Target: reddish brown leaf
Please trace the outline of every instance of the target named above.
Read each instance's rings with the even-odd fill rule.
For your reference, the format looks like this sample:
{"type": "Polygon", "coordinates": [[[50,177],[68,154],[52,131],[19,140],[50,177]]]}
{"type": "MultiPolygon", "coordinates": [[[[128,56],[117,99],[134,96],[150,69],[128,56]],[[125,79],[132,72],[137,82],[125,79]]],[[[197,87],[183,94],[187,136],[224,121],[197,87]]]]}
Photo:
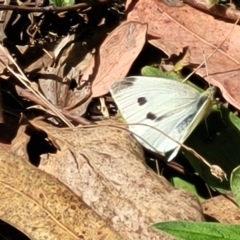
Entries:
{"type": "Polygon", "coordinates": [[[105,40],[100,49],[100,65],[95,79],[93,83],[93,97],[101,96],[105,94],[109,91],[109,87],[113,82],[126,76],[132,64],[140,52],[145,42],[145,36],[147,29],[147,24],[140,23],[132,21],[128,21],[123,23],[111,33],[109,35],[105,40]]]}
{"type": "MultiPolygon", "coordinates": [[[[206,58],[218,47],[227,36],[228,38],[207,62],[208,66],[209,76],[208,81],[212,84],[220,88],[226,100],[239,109],[240,109],[240,97],[239,93],[240,89],[239,79],[240,55],[239,43],[240,35],[240,26],[236,25],[229,37],[228,36],[234,24],[227,22],[225,22],[221,19],[217,19],[186,4],[182,7],[170,7],[159,1],[155,1],[155,5],[151,0],[140,0],[136,5],[132,12],[129,14],[128,19],[148,23],[148,34],[155,37],[149,42],[159,48],[169,55],[181,52],[182,48],[188,46],[191,53],[191,57],[190,62],[199,64],[203,62],[203,49],[205,53],[206,58]]],[[[206,74],[206,69],[203,67],[196,73],[204,77],[206,74]]]]}
{"type": "Polygon", "coordinates": [[[203,210],[206,215],[213,217],[220,222],[223,223],[239,224],[240,222],[240,211],[238,207],[234,202],[234,201],[233,197],[229,194],[224,196],[222,195],[208,199],[202,203],[203,210]]]}

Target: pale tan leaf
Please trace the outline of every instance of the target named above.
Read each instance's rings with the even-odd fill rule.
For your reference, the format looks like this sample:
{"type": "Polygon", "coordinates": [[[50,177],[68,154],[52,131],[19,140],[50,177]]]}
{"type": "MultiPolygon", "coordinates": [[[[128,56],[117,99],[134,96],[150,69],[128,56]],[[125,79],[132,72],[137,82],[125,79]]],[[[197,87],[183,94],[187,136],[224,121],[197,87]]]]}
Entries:
{"type": "Polygon", "coordinates": [[[29,142],[30,138],[30,136],[26,134],[24,134],[26,130],[26,127],[24,126],[19,126],[17,134],[13,141],[12,140],[11,147],[11,152],[12,152],[17,155],[22,157],[24,160],[28,162],[29,161],[27,151],[27,147],[26,142],[29,142]]]}
{"type": "Polygon", "coordinates": [[[226,180],[228,180],[227,177],[226,173],[222,170],[222,168],[217,165],[211,165],[210,170],[211,174],[217,178],[221,181],[226,180]]]}
{"type": "Polygon", "coordinates": [[[101,96],[109,92],[109,87],[113,82],[126,76],[132,64],[140,52],[145,42],[145,37],[147,28],[147,24],[132,21],[128,21],[121,24],[120,26],[113,30],[105,40],[101,46],[99,54],[100,56],[100,65],[96,76],[93,82],[93,87],[92,89],[93,93],[93,97],[101,96]]]}
{"type": "Polygon", "coordinates": [[[129,6],[133,1],[131,0],[127,0],[125,4],[125,9],[127,10],[129,6]]]}
{"type": "Polygon", "coordinates": [[[78,65],[78,66],[81,70],[82,74],[82,78],[80,79],[87,81],[85,80],[89,80],[90,76],[91,74],[92,76],[94,66],[95,64],[95,57],[94,59],[95,52],[95,48],[92,52],[87,54],[85,58],[82,62],[83,63],[78,65]]]}
{"type": "Polygon", "coordinates": [[[141,147],[135,139],[129,134],[127,130],[120,129],[113,126],[97,126],[89,128],[64,129],[57,128],[40,121],[33,121],[32,123],[36,128],[46,132],[50,141],[56,146],[58,150],[56,154],[43,155],[41,158],[41,163],[39,167],[43,170],[54,175],[68,186],[89,206],[119,232],[124,239],[157,239],[175,239],[167,236],[163,233],[156,232],[148,226],[154,222],[172,220],[202,220],[201,209],[198,202],[195,197],[183,190],[177,190],[168,183],[165,178],[156,175],[152,170],[145,166],[143,154],[141,147]]]}
{"type": "Polygon", "coordinates": [[[68,188],[54,177],[36,168],[26,161],[0,147],[0,199],[1,203],[0,208],[0,218],[26,234],[31,240],[53,240],[60,239],[69,240],[86,239],[91,240],[96,239],[100,240],[105,239],[122,239],[116,232],[94,212],[84,203],[68,188]]]}
{"type": "MultiPolygon", "coordinates": [[[[87,120],[82,118],[81,115],[85,112],[88,105],[91,100],[91,97],[87,99],[83,98],[80,102],[82,103],[77,106],[75,104],[75,107],[69,110],[61,109],[62,114],[69,119],[74,120],[74,121],[79,123],[85,125],[87,124],[87,120]]],[[[31,108],[40,109],[52,115],[53,114],[51,110],[48,109],[48,105],[43,102],[40,98],[35,97],[32,93],[25,89],[18,87],[20,86],[15,86],[18,95],[30,100],[40,105],[35,105],[28,108],[29,109],[31,108]]]]}
{"type": "MultiPolygon", "coordinates": [[[[64,68],[60,67],[49,67],[42,69],[41,74],[38,81],[39,83],[39,88],[47,100],[63,113],[68,119],[72,119],[82,122],[80,117],[84,114],[91,99],[91,91],[90,84],[84,81],[80,81],[77,86],[73,89],[70,88],[71,83],[73,78],[78,79],[79,77],[79,72],[73,67],[67,76],[63,77],[64,68]]],[[[42,108],[44,110],[52,115],[55,115],[49,108],[48,104],[44,103],[41,98],[37,98],[35,95],[24,89],[18,86],[16,86],[17,93],[22,96],[40,105],[42,108]]]]}
{"type": "MultiPolygon", "coordinates": [[[[2,63],[4,64],[0,64],[0,76],[5,79],[9,77],[5,75],[4,74],[4,69],[6,68],[3,66],[9,64],[8,58],[6,57],[6,53],[5,55],[2,51],[0,51],[0,55],[1,63],[2,63]]],[[[7,54],[10,54],[7,48],[5,46],[5,52],[6,50],[7,54]]]]}
{"type": "MultiPolygon", "coordinates": [[[[128,19],[148,23],[148,34],[155,38],[149,42],[163,51],[168,55],[181,53],[182,48],[188,46],[191,53],[190,62],[191,63],[199,64],[203,62],[203,51],[205,52],[208,68],[209,76],[207,79],[209,83],[219,87],[221,90],[226,100],[239,109],[240,109],[240,86],[239,82],[240,66],[240,51],[239,47],[240,41],[240,26],[236,25],[230,35],[229,34],[233,27],[233,23],[224,21],[213,17],[186,4],[181,7],[169,7],[160,1],[140,0],[134,7],[132,12],[128,14],[128,19]],[[213,55],[209,60],[208,58],[213,52],[222,42],[227,37],[226,41],[221,46],[213,55]]],[[[204,67],[202,67],[196,73],[203,77],[206,75],[206,71],[204,67]]]]}
{"type": "Polygon", "coordinates": [[[1,86],[0,87],[0,124],[6,122],[4,121],[3,108],[2,97],[1,86]]]}
{"type": "Polygon", "coordinates": [[[221,223],[240,224],[240,210],[236,203],[234,203],[234,199],[231,195],[227,194],[225,196],[223,195],[211,198],[203,202],[202,205],[204,213],[205,214],[209,216],[214,218],[221,223]]]}
{"type": "Polygon", "coordinates": [[[62,72],[62,68],[58,67],[59,68],[52,67],[48,66],[50,67],[44,68],[41,71],[41,75],[38,80],[39,86],[39,87],[41,91],[49,102],[61,109],[65,106],[65,102],[67,97],[67,93],[69,89],[70,79],[64,78],[63,79],[62,72]]]}
{"type": "Polygon", "coordinates": [[[39,70],[44,66],[49,66],[52,64],[53,60],[53,56],[52,52],[54,45],[53,43],[48,43],[50,42],[46,43],[41,47],[32,47],[27,45],[21,46],[16,46],[22,55],[23,61],[20,61],[21,67],[27,72],[35,71],[39,70]],[[47,50],[44,53],[43,49],[47,50]]]}
{"type": "Polygon", "coordinates": [[[73,35],[68,35],[62,38],[59,42],[54,49],[53,53],[54,57],[56,60],[58,59],[61,65],[64,61],[69,55],[69,51],[70,52],[74,44],[73,45],[73,41],[75,38],[75,34],[71,34],[73,35]]]}
{"type": "Polygon", "coordinates": [[[97,41],[98,38],[96,36],[92,36],[93,39],[89,40],[88,45],[84,44],[84,42],[80,41],[76,41],[69,46],[62,52],[61,51],[60,59],[61,65],[66,65],[64,71],[64,76],[70,71],[73,66],[76,69],[78,73],[82,73],[86,68],[90,67],[93,56],[94,58],[95,53],[94,49],[89,46],[95,46],[93,41],[97,41]]]}
{"type": "Polygon", "coordinates": [[[94,49],[90,52],[88,52],[84,58],[76,67],[77,70],[82,73],[83,76],[82,77],[83,80],[88,80],[89,77],[88,76],[92,74],[94,65],[95,63],[95,49],[94,49]]]}

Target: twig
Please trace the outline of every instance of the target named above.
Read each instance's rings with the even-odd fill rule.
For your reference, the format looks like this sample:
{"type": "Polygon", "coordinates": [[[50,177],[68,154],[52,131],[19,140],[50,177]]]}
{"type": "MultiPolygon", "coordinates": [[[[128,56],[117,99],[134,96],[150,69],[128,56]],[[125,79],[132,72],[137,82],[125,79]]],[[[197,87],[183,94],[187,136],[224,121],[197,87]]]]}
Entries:
{"type": "Polygon", "coordinates": [[[73,6],[57,7],[52,5],[43,7],[39,7],[23,5],[19,6],[7,5],[0,5],[0,11],[3,10],[19,11],[36,12],[56,12],[71,11],[80,9],[90,7],[90,5],[86,3],[78,3],[80,4],[71,5],[73,6]]]}
{"type": "Polygon", "coordinates": [[[4,47],[0,44],[0,48],[7,58],[14,64],[17,69],[19,73],[14,72],[11,68],[0,59],[0,63],[8,69],[13,75],[14,76],[28,89],[37,97],[41,99],[48,107],[51,111],[57,115],[65,124],[71,128],[75,128],[74,127],[70,121],[68,121],[64,115],[52,104],[36,89],[33,88],[32,85],[31,81],[27,78],[15,61],[11,56],[11,55],[7,53],[4,47]]]}
{"type": "Polygon", "coordinates": [[[240,16],[239,16],[235,23],[232,27],[227,35],[224,39],[214,50],[211,54],[209,54],[207,58],[203,60],[201,64],[195,69],[194,70],[194,71],[189,74],[183,81],[184,83],[187,80],[201,68],[205,63],[205,61],[207,61],[213,56],[215,52],[219,50],[219,49],[223,44],[226,40],[231,34],[233,30],[238,23],[240,19],[240,16]]]}
{"type": "Polygon", "coordinates": [[[235,21],[240,17],[240,11],[228,6],[217,4],[210,8],[206,5],[207,3],[207,1],[203,0],[183,0],[183,2],[193,7],[203,11],[209,14],[220,17],[226,19],[230,20],[235,21]]]}
{"type": "MultiPolygon", "coordinates": [[[[105,126],[114,127],[126,130],[130,132],[142,140],[147,144],[149,145],[150,144],[146,141],[140,136],[135,133],[131,132],[129,129],[121,127],[120,126],[130,126],[136,125],[145,126],[153,129],[159,132],[179,145],[186,150],[191,153],[209,167],[212,174],[213,175],[222,181],[224,179],[228,180],[227,179],[226,173],[218,166],[216,165],[212,165],[204,158],[193,149],[181,143],[174,139],[164,132],[157,128],[147,124],[139,123],[126,123],[128,124],[122,123],[118,123],[120,124],[105,124],[95,125],[91,125],[79,126],[82,128],[98,127],[105,126]]],[[[155,152],[161,154],[159,155],[163,155],[156,150],[158,149],[154,149],[155,152]]],[[[76,130],[77,128],[73,129],[76,130]]],[[[152,145],[151,148],[153,148],[152,145]]]]}

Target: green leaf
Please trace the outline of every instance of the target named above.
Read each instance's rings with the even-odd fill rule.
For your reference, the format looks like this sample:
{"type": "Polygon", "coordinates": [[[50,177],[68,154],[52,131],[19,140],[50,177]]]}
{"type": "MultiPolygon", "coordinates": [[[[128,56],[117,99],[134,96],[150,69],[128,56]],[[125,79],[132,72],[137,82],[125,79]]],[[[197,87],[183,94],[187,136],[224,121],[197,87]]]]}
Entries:
{"type": "Polygon", "coordinates": [[[239,132],[240,130],[240,121],[239,117],[238,117],[232,113],[230,113],[229,116],[230,121],[233,123],[236,128],[238,128],[239,132]]]}
{"type": "Polygon", "coordinates": [[[75,4],[75,1],[73,0],[50,0],[50,4],[54,5],[58,7],[69,6],[71,6],[75,4]]]}
{"type": "Polygon", "coordinates": [[[177,177],[173,177],[172,179],[171,177],[171,181],[174,187],[184,189],[198,197],[199,201],[201,201],[205,200],[205,199],[201,197],[198,193],[195,185],[181,178],[177,177]]]}
{"type": "Polygon", "coordinates": [[[172,235],[181,239],[188,240],[240,240],[240,226],[238,225],[225,224],[205,222],[163,222],[152,225],[155,229],[160,230],[172,235]]]}
{"type": "Polygon", "coordinates": [[[189,47],[184,47],[182,52],[180,53],[178,62],[175,64],[174,69],[175,72],[181,71],[183,67],[188,66],[190,63],[190,54],[191,56],[189,49],[189,47]]]}
{"type": "Polygon", "coordinates": [[[239,189],[240,183],[240,166],[239,166],[235,168],[232,172],[230,179],[230,184],[232,192],[235,198],[238,205],[239,207],[240,205],[240,187],[239,189]]]}
{"type": "MultiPolygon", "coordinates": [[[[185,144],[192,148],[207,160],[211,164],[217,165],[225,171],[229,177],[233,169],[239,165],[238,151],[240,144],[240,119],[221,105],[221,109],[210,114],[208,118],[197,126],[197,127],[186,141],[185,144]]],[[[225,192],[230,189],[230,185],[228,181],[224,181],[222,182],[211,174],[209,167],[208,167],[192,154],[182,148],[182,152],[197,172],[204,180],[209,185],[214,189],[216,189],[221,192],[225,192]]],[[[142,75],[170,78],[181,81],[181,77],[175,73],[170,77],[169,73],[164,72],[158,68],[157,68],[147,66],[142,69],[142,75]]],[[[187,81],[188,85],[189,84],[201,92],[202,90],[187,81]]],[[[216,105],[214,105],[212,110],[216,109],[216,105]]]]}
{"type": "Polygon", "coordinates": [[[150,66],[146,66],[141,69],[141,73],[144,77],[145,76],[160,77],[174,80],[178,80],[180,81],[184,79],[176,73],[174,72],[165,72],[161,69],[154,67],[150,66]]]}
{"type": "MultiPolygon", "coordinates": [[[[184,79],[180,74],[173,71],[169,72],[166,72],[159,68],[154,67],[150,66],[146,66],[141,69],[141,74],[144,76],[160,77],[165,78],[172,80],[177,80],[182,82],[184,79]]],[[[194,84],[187,80],[185,83],[186,83],[198,90],[199,92],[203,92],[205,91],[194,84]]]]}
{"type": "Polygon", "coordinates": [[[62,2],[62,6],[71,6],[75,4],[75,1],[73,0],[63,0],[62,2]]]}
{"type": "Polygon", "coordinates": [[[219,2],[219,0],[208,0],[207,3],[207,7],[210,8],[218,4],[219,2]]]}
{"type": "MultiPolygon", "coordinates": [[[[222,106],[220,111],[211,113],[209,117],[206,119],[207,125],[204,121],[200,124],[198,126],[190,136],[185,143],[188,146],[192,148],[196,151],[207,160],[210,164],[214,164],[220,166],[227,174],[229,178],[233,169],[239,165],[239,157],[240,135],[240,130],[236,127],[236,123],[240,124],[240,120],[235,118],[233,123],[232,118],[232,113],[227,109],[222,106]],[[207,127],[209,132],[208,134],[207,127]]],[[[218,179],[211,175],[209,168],[198,159],[186,150],[182,150],[182,151],[191,164],[198,173],[212,188],[217,189],[221,192],[225,192],[225,191],[230,189],[229,182],[225,181],[221,182],[218,179]]]]}

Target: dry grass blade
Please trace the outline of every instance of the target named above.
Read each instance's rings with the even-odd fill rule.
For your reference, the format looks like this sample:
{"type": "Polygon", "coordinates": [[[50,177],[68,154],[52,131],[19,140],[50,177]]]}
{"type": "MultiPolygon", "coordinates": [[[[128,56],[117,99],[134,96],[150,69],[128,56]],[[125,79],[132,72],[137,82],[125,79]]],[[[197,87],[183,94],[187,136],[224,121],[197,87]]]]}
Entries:
{"type": "Polygon", "coordinates": [[[17,73],[11,68],[3,62],[0,60],[1,62],[13,75],[14,76],[28,89],[38,98],[39,98],[47,105],[49,109],[53,112],[66,124],[71,128],[75,128],[74,127],[68,119],[56,108],[37,90],[32,87],[32,84],[17,64],[13,58],[9,55],[1,44],[0,45],[0,49],[6,56],[15,66],[18,71],[18,73],[17,73]]]}
{"type": "MultiPolygon", "coordinates": [[[[161,1],[154,1],[155,7],[150,0],[139,0],[128,15],[128,20],[140,21],[148,24],[148,34],[150,37],[149,42],[156,47],[160,49],[168,55],[176,54],[180,52],[184,46],[188,46],[191,53],[190,62],[195,64],[193,66],[189,66],[189,69],[193,70],[196,64],[202,63],[202,50],[204,49],[208,61],[209,75],[209,83],[220,88],[223,96],[230,104],[239,109],[240,109],[240,98],[238,86],[239,78],[239,66],[240,60],[239,47],[240,25],[235,25],[232,31],[233,23],[214,18],[213,17],[186,4],[184,6],[177,8],[169,7],[161,1]],[[213,57],[208,58],[208,56],[215,50],[213,57]],[[223,45],[221,44],[223,38],[227,38],[223,45]],[[151,9],[147,6],[152,6],[151,9]],[[232,32],[229,34],[229,29],[232,32]]],[[[200,68],[196,73],[203,78],[205,77],[205,68],[200,68]]]]}
{"type": "Polygon", "coordinates": [[[240,17],[240,15],[232,27],[227,35],[222,41],[211,53],[205,60],[203,60],[201,64],[198,64],[200,65],[186,77],[183,81],[184,82],[186,81],[194,74],[205,64],[206,64],[207,60],[209,60],[214,54],[215,53],[217,52],[227,39],[228,39],[236,25],[239,23],[240,17]]]}

